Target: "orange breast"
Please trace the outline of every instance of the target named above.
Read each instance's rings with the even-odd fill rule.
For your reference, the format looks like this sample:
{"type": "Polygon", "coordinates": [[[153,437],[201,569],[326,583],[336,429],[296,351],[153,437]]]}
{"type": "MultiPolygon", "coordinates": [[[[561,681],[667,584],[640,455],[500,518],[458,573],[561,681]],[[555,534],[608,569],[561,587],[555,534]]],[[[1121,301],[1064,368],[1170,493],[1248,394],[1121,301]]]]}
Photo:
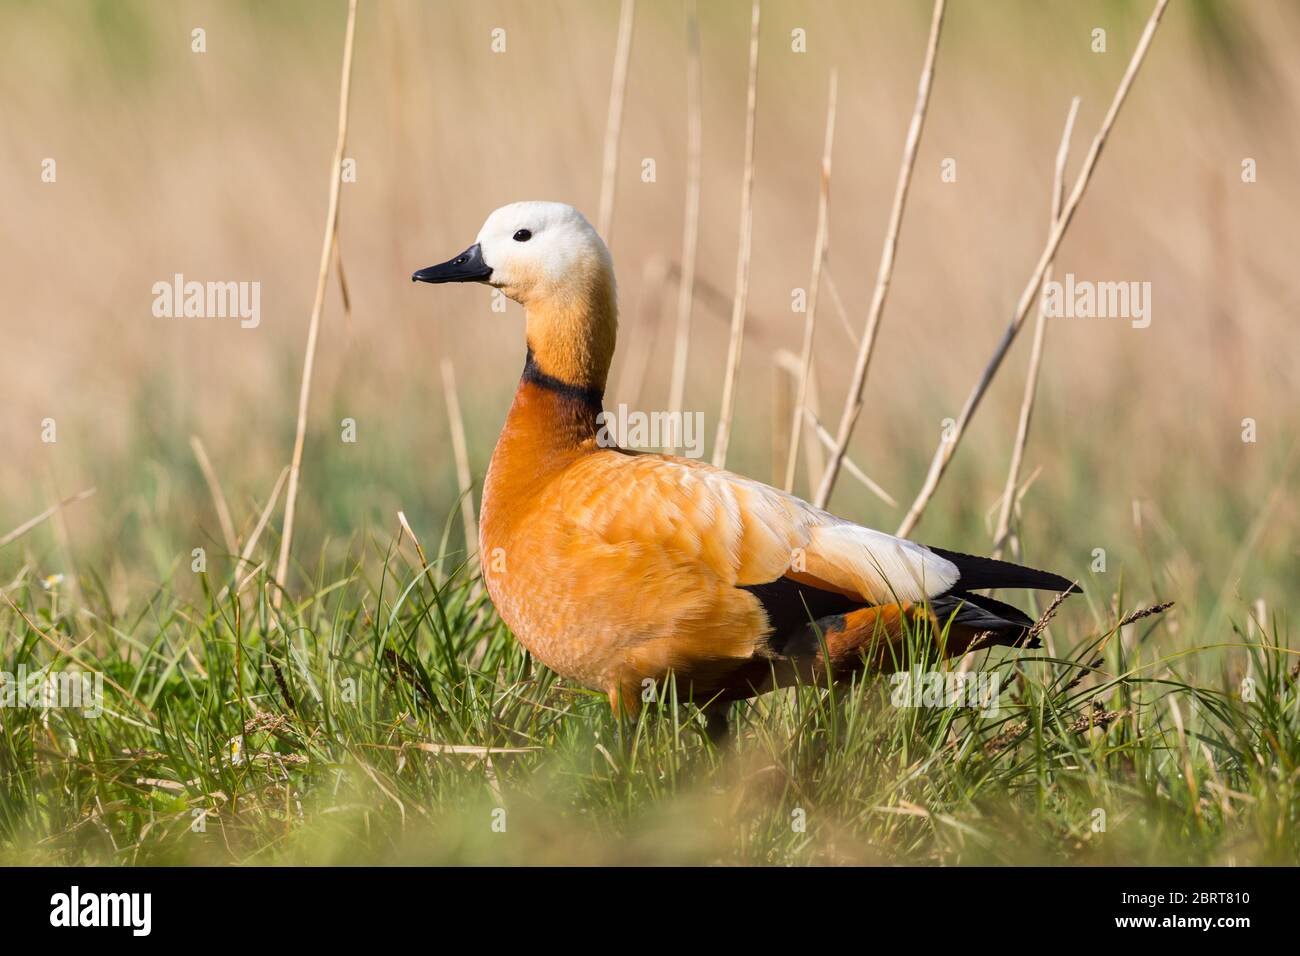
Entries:
{"type": "Polygon", "coordinates": [[[594,688],[630,690],[673,669],[686,676],[694,669],[717,670],[750,658],[767,627],[766,617],[754,596],[735,588],[722,563],[709,561],[710,541],[701,541],[694,523],[673,512],[677,507],[632,454],[596,445],[596,405],[525,382],[520,386],[485,479],[479,549],[489,594],[511,631],[538,659],[562,675],[594,688]]]}

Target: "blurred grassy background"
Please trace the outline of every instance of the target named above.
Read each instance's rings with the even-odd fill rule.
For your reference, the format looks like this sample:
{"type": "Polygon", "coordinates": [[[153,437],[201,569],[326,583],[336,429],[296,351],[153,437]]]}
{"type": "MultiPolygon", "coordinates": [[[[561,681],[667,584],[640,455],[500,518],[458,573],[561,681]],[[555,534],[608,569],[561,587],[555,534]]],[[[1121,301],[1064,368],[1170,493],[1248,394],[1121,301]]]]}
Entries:
{"type": "MultiPolygon", "coordinates": [[[[0,272],[7,307],[0,311],[0,533],[64,495],[94,485],[97,496],[4,554],[4,574],[94,571],[121,609],[221,536],[188,439],[201,436],[245,532],[290,454],[301,357],[325,212],[345,6],[342,2],[9,2],[0,8],[1,183],[0,272]],[[182,272],[188,279],[261,281],[262,327],[243,331],[232,321],[153,318],[152,284],[182,272]],[[190,52],[192,28],[207,30],[207,53],[190,52]],[[45,417],[58,422],[57,444],[39,441],[45,417]],[[57,160],[58,183],[41,183],[44,158],[57,160]]],[[[1297,432],[1297,177],[1300,12],[1284,3],[1176,2],[1171,7],[1057,261],[1058,275],[1153,283],[1153,325],[1068,320],[1052,324],[1025,473],[1043,469],[1023,502],[1026,557],[1072,576],[1086,576],[1094,547],[1108,550],[1108,579],[1090,595],[1103,606],[1124,576],[1130,596],[1179,600],[1169,629],[1180,640],[1207,640],[1221,599],[1283,610],[1296,598],[1296,501],[1286,463],[1297,432]],[[1258,443],[1242,444],[1242,418],[1258,420],[1258,443]],[[1241,183],[1242,158],[1258,161],[1258,183],[1241,183]]],[[[367,531],[390,536],[400,507],[420,534],[436,538],[456,498],[437,361],[449,355],[457,365],[475,475],[480,480],[523,360],[522,312],[491,313],[486,289],[412,287],[409,272],[464,249],[491,208],[523,197],[564,200],[595,216],[617,3],[362,2],[348,148],[359,177],[342,191],[341,248],[353,301],[348,321],[332,280],[319,351],[295,553],[309,557],[367,531]],[[339,442],[341,418],[357,419],[358,443],[339,442]],[[491,53],[490,30],[507,29],[507,52],[491,53]]],[[[888,307],[851,455],[906,507],[947,417],[955,415],[1005,325],[1046,235],[1052,159],[1071,95],[1083,96],[1070,176],[1101,119],[1149,11],[1149,4],[957,0],[950,7],[888,307]],[[1108,53],[1090,52],[1092,28],[1107,29],[1108,53]],[[958,160],[958,182],[940,181],[943,158],[958,160]]],[[[753,274],[733,469],[771,481],[772,350],[798,347],[803,316],[790,313],[790,290],[808,284],[828,70],[841,71],[830,223],[830,269],[856,328],[864,321],[930,15],[928,2],[765,2],[758,93],[753,274]],[[807,54],[790,51],[793,28],[807,30],[807,54]]],[[[684,157],[685,17],[678,3],[638,4],[611,245],[621,284],[622,347],[608,399],[656,409],[667,403],[671,308],[656,334],[645,308],[647,263],[680,255],[684,157]],[[649,354],[641,397],[628,395],[623,363],[649,354]],[[642,158],[657,160],[657,182],[640,182],[642,158]]],[[[730,296],[735,263],[749,4],[702,3],[704,162],[699,278],[730,296]]],[[[1010,356],[915,537],[967,551],[988,549],[988,515],[1005,479],[1029,335],[1010,356]]],[[[727,314],[698,295],[687,404],[716,428],[727,314]]],[[[816,349],[823,419],[838,418],[854,351],[825,295],[816,349]]],[[[843,478],[832,507],[845,516],[892,531],[902,516],[843,478]]]]}

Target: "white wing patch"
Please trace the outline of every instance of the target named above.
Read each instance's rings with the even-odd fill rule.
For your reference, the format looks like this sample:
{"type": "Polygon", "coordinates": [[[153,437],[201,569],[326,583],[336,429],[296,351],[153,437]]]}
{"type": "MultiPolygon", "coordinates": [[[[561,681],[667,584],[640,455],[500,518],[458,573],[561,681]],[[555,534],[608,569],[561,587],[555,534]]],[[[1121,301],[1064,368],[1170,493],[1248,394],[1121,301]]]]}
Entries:
{"type": "Polygon", "coordinates": [[[956,565],[919,544],[878,531],[832,518],[832,522],[814,527],[810,541],[808,571],[841,587],[850,581],[853,589],[872,603],[917,602],[943,594],[956,584],[959,576],[956,565]]]}

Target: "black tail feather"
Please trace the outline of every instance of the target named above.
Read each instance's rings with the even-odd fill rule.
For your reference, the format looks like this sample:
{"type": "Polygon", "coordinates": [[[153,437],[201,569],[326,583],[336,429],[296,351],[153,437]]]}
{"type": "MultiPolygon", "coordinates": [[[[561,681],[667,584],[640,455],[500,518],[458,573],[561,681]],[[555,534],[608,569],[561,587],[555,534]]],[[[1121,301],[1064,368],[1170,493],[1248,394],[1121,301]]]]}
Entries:
{"type": "Polygon", "coordinates": [[[994,559],[955,552],[931,546],[926,546],[934,553],[956,565],[960,576],[955,587],[963,591],[977,590],[991,588],[1026,588],[1071,593],[1081,593],[1080,588],[1062,576],[994,559]]]}

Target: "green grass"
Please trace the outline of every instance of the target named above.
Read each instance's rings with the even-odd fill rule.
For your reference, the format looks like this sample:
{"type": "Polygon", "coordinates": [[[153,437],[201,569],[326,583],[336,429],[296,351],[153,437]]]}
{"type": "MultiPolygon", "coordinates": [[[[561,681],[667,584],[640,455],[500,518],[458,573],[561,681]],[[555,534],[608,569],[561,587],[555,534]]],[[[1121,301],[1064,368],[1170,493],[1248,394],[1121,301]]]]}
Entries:
{"type": "Polygon", "coordinates": [[[676,704],[671,686],[632,723],[618,724],[601,695],[573,687],[530,660],[501,624],[471,574],[446,552],[425,571],[408,541],[367,541],[296,574],[315,583],[287,595],[278,613],[263,569],[246,583],[239,601],[220,593],[233,581],[230,563],[214,556],[205,575],[176,570],[170,582],[119,613],[92,573],[83,576],[79,598],[22,570],[0,599],[1,670],[80,667],[105,673],[105,712],[96,718],[68,708],[0,710],[0,863],[825,863],[1294,864],[1300,856],[1300,712],[1294,655],[1277,623],[1238,621],[1219,640],[1192,647],[1160,639],[1171,618],[1154,614],[1122,629],[1095,579],[1053,621],[1048,650],[978,654],[974,669],[998,674],[1004,687],[996,716],[960,706],[894,707],[889,679],[873,676],[850,685],[794,688],[733,707],[730,740],[719,749],[707,742],[694,707],[676,704]],[[1254,700],[1242,700],[1245,676],[1254,679],[1254,700]]]}

